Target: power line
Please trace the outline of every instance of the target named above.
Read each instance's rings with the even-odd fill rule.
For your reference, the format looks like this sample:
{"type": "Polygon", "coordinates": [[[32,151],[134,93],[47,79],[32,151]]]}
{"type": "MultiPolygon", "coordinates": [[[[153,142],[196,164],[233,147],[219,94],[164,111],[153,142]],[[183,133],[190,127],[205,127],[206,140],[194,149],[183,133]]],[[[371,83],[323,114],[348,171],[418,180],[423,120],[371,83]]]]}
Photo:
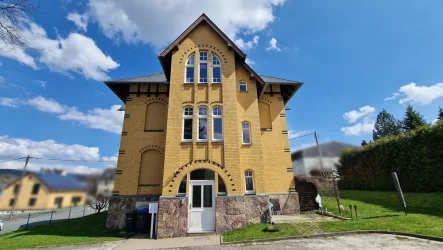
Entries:
{"type": "Polygon", "coordinates": [[[68,161],[72,162],[76,161],[77,162],[104,162],[113,163],[117,163],[117,161],[110,161],[100,160],[94,161],[90,160],[74,159],[65,159],[49,158],[33,157],[30,158],[33,159],[40,160],[57,161],[68,161]]]}
{"type": "Polygon", "coordinates": [[[315,132],[311,132],[313,133],[310,133],[302,135],[296,137],[290,138],[290,140],[303,137],[310,135],[315,134],[315,132]]]}
{"type": "Polygon", "coordinates": [[[20,157],[22,158],[18,158],[9,160],[1,161],[0,163],[4,163],[7,162],[14,161],[26,158],[27,157],[20,157]]]}

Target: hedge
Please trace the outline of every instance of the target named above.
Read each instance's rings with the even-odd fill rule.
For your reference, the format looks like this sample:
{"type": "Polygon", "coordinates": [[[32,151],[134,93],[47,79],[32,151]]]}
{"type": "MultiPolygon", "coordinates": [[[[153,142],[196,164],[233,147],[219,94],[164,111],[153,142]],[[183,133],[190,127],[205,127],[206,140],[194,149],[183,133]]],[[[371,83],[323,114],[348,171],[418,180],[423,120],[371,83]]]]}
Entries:
{"type": "Polygon", "coordinates": [[[392,137],[380,139],[365,146],[360,148],[345,151],[342,154],[339,166],[337,166],[340,177],[340,188],[345,189],[370,190],[396,190],[391,177],[391,172],[397,172],[403,191],[412,192],[428,192],[443,191],[443,123],[429,127],[423,127],[411,132],[405,133],[392,137]]]}

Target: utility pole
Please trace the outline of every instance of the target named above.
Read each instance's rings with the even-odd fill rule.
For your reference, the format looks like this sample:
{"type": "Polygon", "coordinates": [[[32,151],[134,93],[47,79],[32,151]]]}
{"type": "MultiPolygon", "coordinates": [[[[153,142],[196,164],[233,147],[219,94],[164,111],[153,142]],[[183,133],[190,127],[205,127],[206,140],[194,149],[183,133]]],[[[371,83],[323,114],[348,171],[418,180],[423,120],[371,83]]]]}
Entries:
{"type": "Polygon", "coordinates": [[[323,171],[324,169],[322,157],[322,152],[318,142],[318,136],[317,132],[314,132],[315,139],[316,141],[316,145],[318,149],[319,155],[319,159],[321,170],[323,171]]]}
{"type": "Polygon", "coordinates": [[[15,193],[14,202],[11,209],[9,217],[9,220],[12,216],[12,214],[15,209],[16,205],[17,204],[19,195],[21,191],[22,185],[23,180],[26,173],[26,169],[29,162],[29,159],[32,158],[28,155],[26,158],[25,163],[20,180],[19,179],[19,184],[17,192],[15,193]]]}

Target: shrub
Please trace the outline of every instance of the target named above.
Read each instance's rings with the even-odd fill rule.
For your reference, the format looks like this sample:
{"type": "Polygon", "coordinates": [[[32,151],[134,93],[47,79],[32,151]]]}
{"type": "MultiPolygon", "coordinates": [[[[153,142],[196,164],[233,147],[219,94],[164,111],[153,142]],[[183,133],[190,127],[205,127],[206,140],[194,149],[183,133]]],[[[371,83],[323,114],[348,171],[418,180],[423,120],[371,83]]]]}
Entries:
{"type": "Polygon", "coordinates": [[[403,191],[412,192],[424,192],[443,191],[443,123],[430,127],[423,127],[410,132],[387,138],[380,139],[361,148],[348,150],[343,152],[338,169],[340,176],[340,187],[344,189],[377,190],[395,190],[391,176],[391,172],[397,172],[403,191]]]}

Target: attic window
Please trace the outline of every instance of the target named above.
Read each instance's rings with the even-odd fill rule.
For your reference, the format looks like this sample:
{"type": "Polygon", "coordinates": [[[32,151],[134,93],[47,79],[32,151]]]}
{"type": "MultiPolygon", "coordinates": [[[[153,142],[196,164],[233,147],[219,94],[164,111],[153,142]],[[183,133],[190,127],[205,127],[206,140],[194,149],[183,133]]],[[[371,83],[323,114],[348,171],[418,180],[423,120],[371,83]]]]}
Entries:
{"type": "Polygon", "coordinates": [[[221,63],[219,59],[216,55],[213,54],[212,57],[212,82],[215,83],[221,83],[221,63]]]}
{"type": "Polygon", "coordinates": [[[199,83],[207,83],[208,81],[208,52],[200,52],[200,65],[199,69],[200,73],[199,74],[199,83]]]}
{"type": "Polygon", "coordinates": [[[188,59],[186,63],[185,82],[186,83],[193,83],[194,81],[194,62],[195,56],[193,53],[188,59]]]}

